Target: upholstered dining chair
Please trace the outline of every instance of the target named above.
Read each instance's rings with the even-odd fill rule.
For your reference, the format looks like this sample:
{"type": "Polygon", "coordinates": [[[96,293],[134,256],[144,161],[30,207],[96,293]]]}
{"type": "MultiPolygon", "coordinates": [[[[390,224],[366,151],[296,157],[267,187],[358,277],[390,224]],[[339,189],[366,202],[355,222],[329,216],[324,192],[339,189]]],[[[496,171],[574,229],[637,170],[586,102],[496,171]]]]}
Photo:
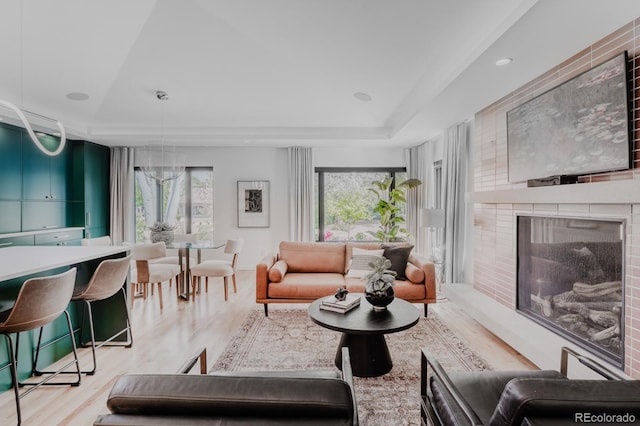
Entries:
{"type": "MultiPolygon", "coordinates": [[[[19,291],[14,305],[10,310],[0,313],[0,333],[6,337],[9,362],[1,367],[0,371],[8,367],[10,368],[17,412],[18,424],[21,424],[21,418],[20,399],[39,387],[43,385],[79,385],[81,380],[81,373],[74,339],[70,337],[74,358],[42,381],[19,383],[16,364],[19,342],[19,333],[40,328],[38,345],[40,345],[43,327],[57,319],[61,315],[65,313],[69,336],[72,336],[72,326],[70,316],[67,310],[74,290],[76,274],[76,268],[72,268],[61,274],[42,277],[30,278],[24,282],[19,291]],[[77,380],[72,382],[57,382],[47,383],[52,379],[72,365],[74,363],[77,371],[77,380]],[[33,388],[21,393],[18,389],[23,386],[33,386],[33,388]],[[15,349],[10,335],[16,333],[15,349]]],[[[32,370],[36,372],[38,359],[37,353],[33,361],[32,370]]]]}
{"type": "Polygon", "coordinates": [[[228,300],[228,278],[232,277],[234,293],[237,292],[237,281],[236,274],[238,257],[243,245],[243,239],[231,239],[226,242],[224,253],[232,255],[231,260],[207,260],[190,268],[190,272],[192,283],[192,300],[195,300],[196,286],[198,277],[205,277],[205,291],[208,291],[208,283],[209,277],[223,277],[224,281],[224,293],[225,301],[228,300]]]}
{"type": "MultiPolygon", "coordinates": [[[[154,259],[150,259],[150,263],[174,264],[181,266],[181,272],[185,274],[187,267],[186,256],[182,256],[182,264],[180,264],[180,257],[177,251],[179,249],[166,249],[164,256],[154,259]]],[[[183,242],[196,243],[198,239],[198,234],[175,234],[173,241],[179,243],[183,242]]],[[[189,264],[197,264],[197,258],[190,255],[189,264]]],[[[173,280],[169,280],[170,288],[173,280]]]]}
{"type": "MultiPolygon", "coordinates": [[[[132,257],[135,264],[131,271],[131,306],[133,310],[136,286],[140,286],[142,291],[143,299],[146,299],[148,285],[157,284],[160,308],[163,309],[162,282],[169,281],[177,277],[181,272],[180,266],[176,264],[152,263],[151,260],[165,257],[166,247],[164,242],[157,242],[132,245],[132,257]]],[[[178,285],[175,293],[179,293],[178,285]]]]}
{"type": "Polygon", "coordinates": [[[129,271],[132,254],[122,258],[104,260],[97,267],[87,285],[79,288],[74,293],[71,300],[83,302],[83,312],[80,328],[73,332],[80,331],[80,343],[83,344],[83,327],[85,323],[85,315],[87,316],[89,325],[89,336],[90,340],[87,346],[91,347],[92,351],[93,365],[92,369],[81,372],[92,376],[97,369],[96,354],[96,349],[106,346],[119,346],[132,347],[132,335],[130,318],[126,295],[124,287],[129,271]],[[126,319],[125,327],[99,344],[96,343],[92,309],[91,304],[96,301],[105,300],[119,292],[121,293],[124,304],[126,319]],[[127,341],[112,343],[116,338],[128,331],[127,341]]]}
{"type": "Polygon", "coordinates": [[[103,237],[89,238],[85,238],[81,240],[81,245],[84,246],[110,246],[112,245],[112,241],[110,236],[101,236],[103,237]]]}

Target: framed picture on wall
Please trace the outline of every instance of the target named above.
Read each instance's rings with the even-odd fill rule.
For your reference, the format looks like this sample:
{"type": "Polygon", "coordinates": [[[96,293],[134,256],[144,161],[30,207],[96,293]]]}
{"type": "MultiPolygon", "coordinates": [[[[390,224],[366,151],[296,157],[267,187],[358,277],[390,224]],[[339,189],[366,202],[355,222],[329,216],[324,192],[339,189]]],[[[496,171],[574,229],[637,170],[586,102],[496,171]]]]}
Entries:
{"type": "Polygon", "coordinates": [[[270,227],[270,181],[237,181],[238,199],[238,227],[270,227]]]}

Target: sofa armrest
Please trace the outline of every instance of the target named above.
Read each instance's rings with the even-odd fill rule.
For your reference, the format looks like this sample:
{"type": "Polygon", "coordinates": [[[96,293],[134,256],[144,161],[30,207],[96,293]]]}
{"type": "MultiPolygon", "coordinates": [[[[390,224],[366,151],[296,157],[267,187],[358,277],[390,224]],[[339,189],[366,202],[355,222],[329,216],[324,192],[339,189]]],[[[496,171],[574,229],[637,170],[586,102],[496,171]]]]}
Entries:
{"type": "Polygon", "coordinates": [[[580,380],[529,378],[517,378],[510,381],[505,387],[491,420],[492,425],[505,425],[520,424],[525,417],[550,417],[577,421],[577,416],[601,414],[613,415],[632,415],[636,418],[640,417],[640,380],[625,381],[621,380],[580,380]]]}
{"type": "Polygon", "coordinates": [[[421,378],[421,399],[426,401],[428,394],[428,385],[429,367],[431,367],[433,376],[437,377],[452,397],[460,410],[461,414],[465,417],[469,425],[482,425],[482,422],[473,409],[466,401],[463,395],[462,395],[441,365],[431,353],[427,349],[422,349],[421,378]]]}
{"type": "Polygon", "coordinates": [[[267,291],[267,287],[269,282],[268,275],[269,270],[277,260],[276,254],[271,254],[264,257],[256,266],[256,301],[260,302],[267,299],[268,292],[267,291]]]}
{"type": "Polygon", "coordinates": [[[423,271],[425,276],[424,281],[425,286],[426,290],[426,299],[436,299],[436,284],[435,267],[432,262],[428,261],[426,257],[413,253],[409,257],[409,262],[423,271]]]}

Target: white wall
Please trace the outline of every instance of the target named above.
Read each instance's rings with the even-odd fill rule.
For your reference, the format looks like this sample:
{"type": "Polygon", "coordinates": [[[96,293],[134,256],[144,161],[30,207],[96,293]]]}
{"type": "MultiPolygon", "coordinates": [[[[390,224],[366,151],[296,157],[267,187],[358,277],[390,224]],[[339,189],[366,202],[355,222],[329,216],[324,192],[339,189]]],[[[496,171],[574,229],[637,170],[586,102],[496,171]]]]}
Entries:
{"type": "MultiPolygon", "coordinates": [[[[212,166],[214,170],[214,239],[223,239],[243,237],[245,244],[239,260],[239,269],[253,269],[262,257],[268,253],[276,252],[280,241],[289,239],[288,157],[286,148],[260,148],[246,147],[230,148],[208,147],[192,147],[182,149],[186,156],[186,164],[193,167],[202,166],[212,166]],[[271,191],[270,228],[237,228],[237,183],[239,181],[270,180],[271,191]]],[[[313,153],[315,166],[325,167],[405,167],[403,148],[315,148],[313,153]]],[[[221,251],[215,251],[210,257],[222,257],[221,251]]]]}
{"type": "MultiPolygon", "coordinates": [[[[239,259],[239,269],[253,269],[258,261],[269,252],[275,252],[280,240],[288,239],[288,200],[287,149],[242,147],[240,148],[192,147],[180,149],[185,153],[187,166],[194,167],[202,166],[213,167],[214,173],[214,238],[223,240],[240,237],[244,239],[244,247],[239,259]],[[270,181],[270,226],[266,228],[238,228],[237,223],[237,181],[252,181],[263,180],[270,181]]],[[[203,257],[223,258],[222,250],[215,250],[202,255],[203,257]]]]}
{"type": "Polygon", "coordinates": [[[403,167],[407,165],[404,158],[404,149],[400,148],[378,148],[348,147],[340,148],[331,147],[327,148],[314,148],[313,153],[315,167],[403,167]]]}

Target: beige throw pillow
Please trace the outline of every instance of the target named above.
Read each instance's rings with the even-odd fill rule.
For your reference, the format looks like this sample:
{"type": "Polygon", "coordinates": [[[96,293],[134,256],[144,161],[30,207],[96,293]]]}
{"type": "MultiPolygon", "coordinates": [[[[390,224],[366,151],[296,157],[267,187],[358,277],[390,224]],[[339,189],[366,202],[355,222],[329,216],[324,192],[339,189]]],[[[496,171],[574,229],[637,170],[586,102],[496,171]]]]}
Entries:
{"type": "Polygon", "coordinates": [[[367,250],[353,247],[352,252],[352,257],[350,261],[349,271],[346,276],[348,278],[362,278],[372,270],[368,265],[370,262],[383,255],[384,251],[383,249],[375,250],[367,250]]]}
{"type": "Polygon", "coordinates": [[[280,282],[286,273],[288,268],[286,262],[282,260],[279,260],[271,267],[268,273],[269,281],[274,283],[280,282]]]}

